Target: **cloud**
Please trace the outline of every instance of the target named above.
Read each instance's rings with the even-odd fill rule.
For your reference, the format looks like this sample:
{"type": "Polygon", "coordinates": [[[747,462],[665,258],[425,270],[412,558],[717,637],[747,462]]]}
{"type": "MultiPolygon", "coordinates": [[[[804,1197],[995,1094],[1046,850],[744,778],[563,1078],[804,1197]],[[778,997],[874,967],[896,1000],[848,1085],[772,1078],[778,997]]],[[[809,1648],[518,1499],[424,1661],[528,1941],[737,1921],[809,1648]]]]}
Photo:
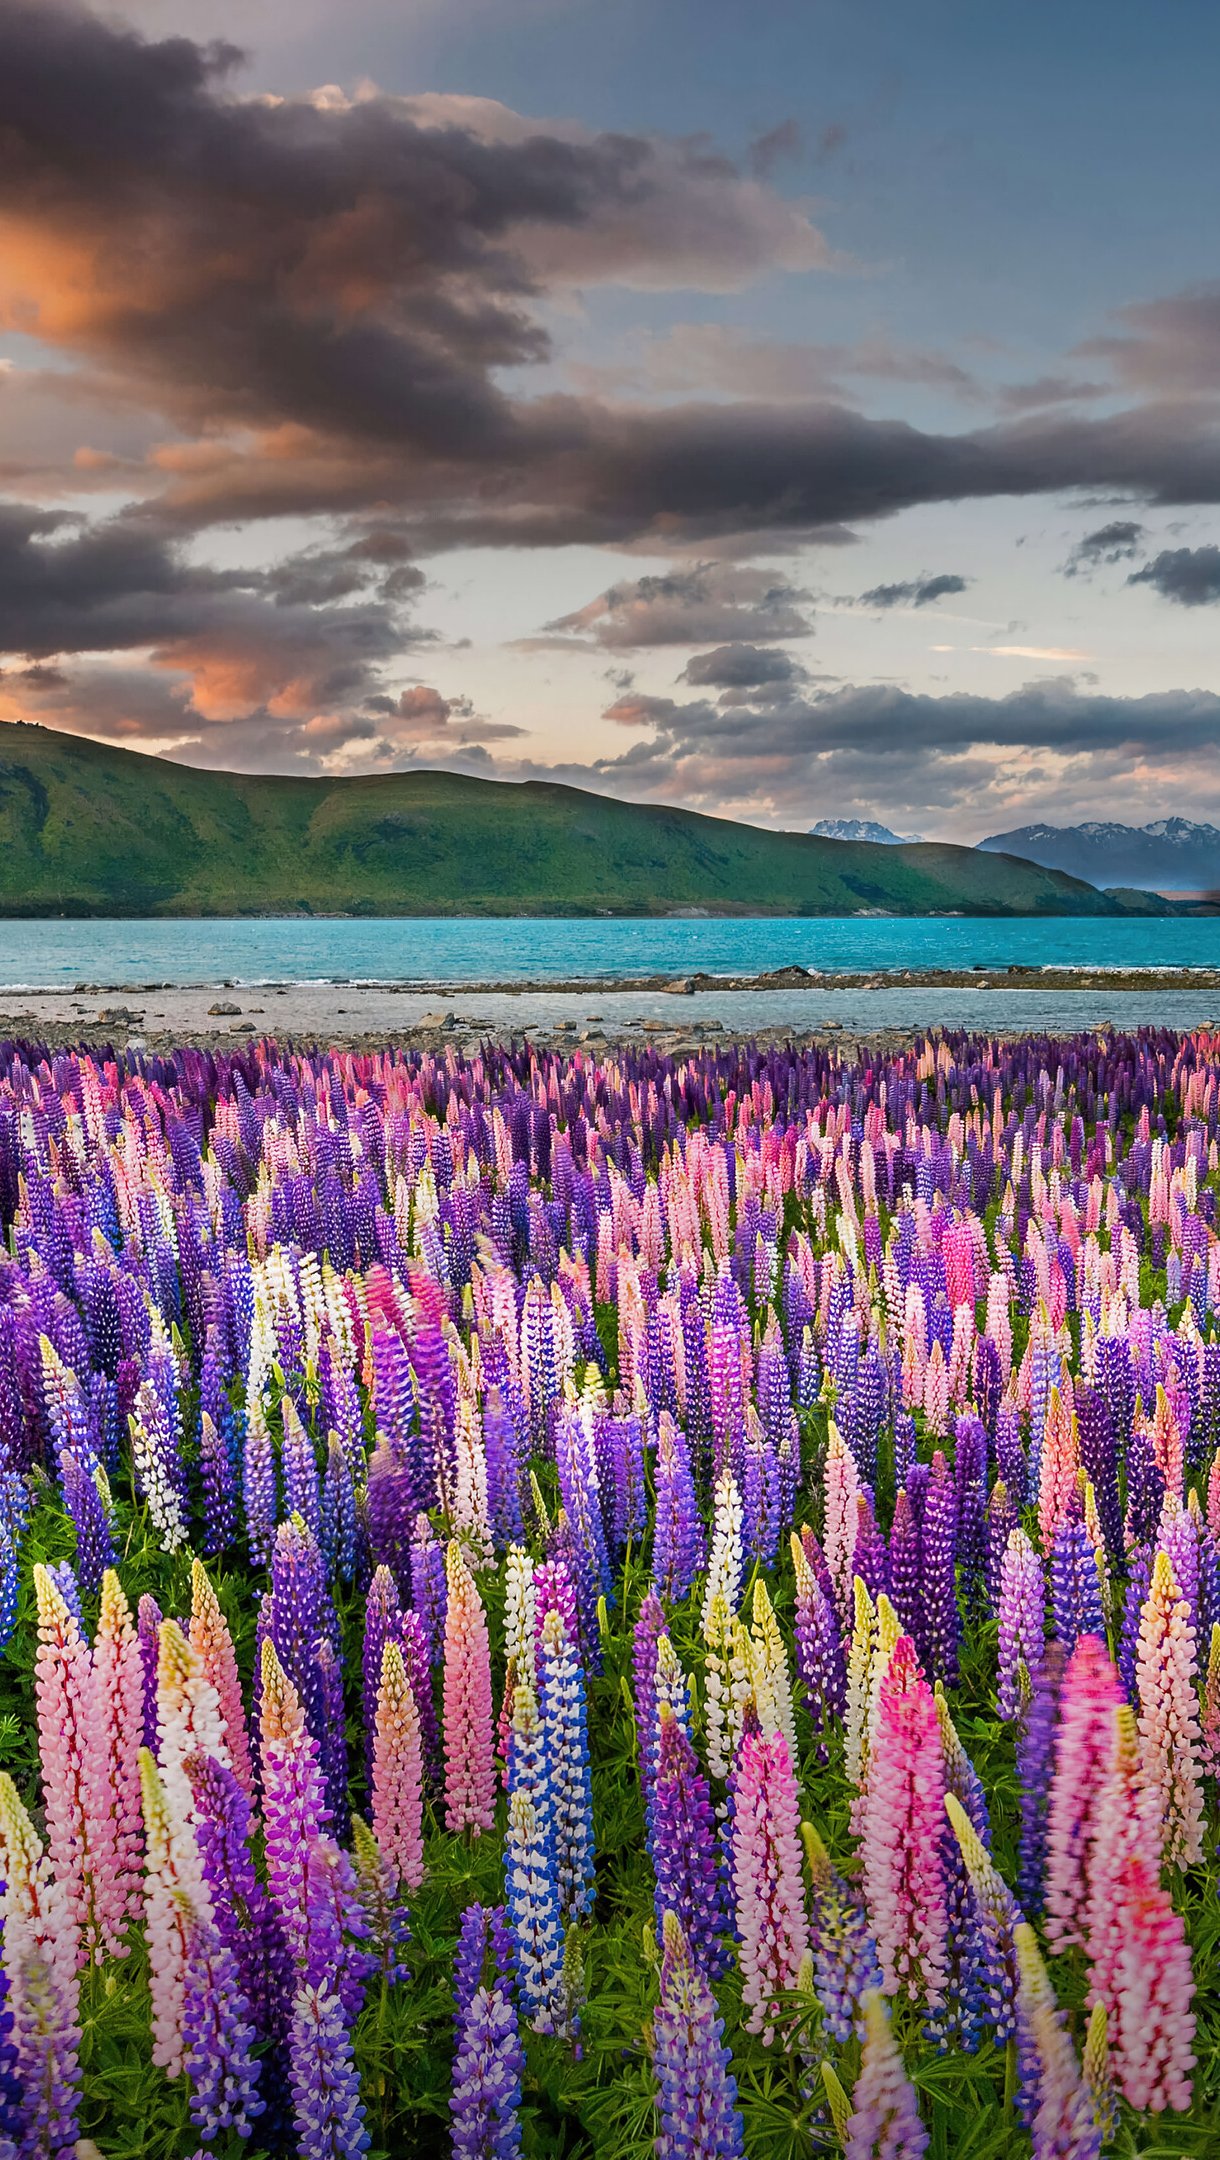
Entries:
{"type": "Polygon", "coordinates": [[[910,581],[882,584],[859,595],[858,605],[884,610],[899,607],[922,608],[944,597],[963,594],[972,581],[958,574],[940,574],[910,581]]]}
{"type": "Polygon", "coordinates": [[[1081,356],[1106,360],[1123,386],[1162,397],[1215,399],[1220,392],[1220,283],[1207,283],[1149,301],[1134,303],[1117,311],[1115,318],[1125,329],[1087,340],[1076,349],[1081,356]]]}
{"type": "Polygon", "coordinates": [[[1212,604],[1220,600],[1220,547],[1212,545],[1162,551],[1126,580],[1129,585],[1148,584],[1166,598],[1188,607],[1212,604]]]}
{"type": "Polygon", "coordinates": [[[1115,520],[1084,536],[1072,549],[1065,566],[1064,575],[1073,576],[1102,565],[1114,565],[1121,561],[1134,559],[1141,550],[1145,529],[1142,524],[1131,520],[1115,520]]]}
{"type": "Polygon", "coordinates": [[[943,353],[899,345],[882,336],[850,344],[784,341],[760,338],[734,325],[719,323],[680,323],[641,341],[623,369],[585,372],[588,382],[627,377],[655,391],[690,393],[713,391],[740,397],[795,402],[824,397],[842,398],[844,379],[859,378],[940,390],[977,403],[983,393],[976,379],[958,363],[943,353]]]}
{"type": "Polygon", "coordinates": [[[806,679],[806,671],[792,655],[781,650],[768,650],[746,643],[720,645],[711,651],[691,656],[679,677],[690,685],[734,689],[756,689],[761,687],[799,682],[806,679]]]}
{"type": "Polygon", "coordinates": [[[810,595],[774,572],[729,564],[703,563],[614,585],[581,608],[547,624],[549,635],[588,640],[605,649],[631,649],[671,645],[692,645],[714,640],[782,639],[810,634],[812,627],[804,607],[810,595]]]}

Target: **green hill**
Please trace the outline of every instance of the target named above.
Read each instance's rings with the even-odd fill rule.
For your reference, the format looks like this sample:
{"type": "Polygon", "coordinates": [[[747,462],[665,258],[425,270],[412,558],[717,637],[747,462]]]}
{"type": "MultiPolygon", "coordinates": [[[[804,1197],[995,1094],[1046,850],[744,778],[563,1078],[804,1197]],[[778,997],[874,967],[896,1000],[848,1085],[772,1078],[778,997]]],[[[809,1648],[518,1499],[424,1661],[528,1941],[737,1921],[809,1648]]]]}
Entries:
{"type": "Polygon", "coordinates": [[[0,915],[515,914],[663,913],[687,907],[739,914],[1114,914],[1126,912],[1121,902],[1061,872],[997,854],[935,844],[895,847],[849,843],[767,830],[671,808],[635,805],[557,784],[498,782],[431,771],[338,779],[252,776],[199,770],[27,724],[0,722],[0,915]]]}

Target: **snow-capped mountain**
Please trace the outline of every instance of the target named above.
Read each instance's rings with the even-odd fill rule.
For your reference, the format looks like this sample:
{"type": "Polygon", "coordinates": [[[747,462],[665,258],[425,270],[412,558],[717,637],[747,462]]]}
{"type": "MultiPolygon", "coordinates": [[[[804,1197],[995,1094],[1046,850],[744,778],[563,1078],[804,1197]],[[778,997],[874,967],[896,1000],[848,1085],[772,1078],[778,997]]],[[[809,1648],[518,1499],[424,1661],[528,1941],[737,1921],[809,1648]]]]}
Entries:
{"type": "Polygon", "coordinates": [[[921,835],[899,835],[877,821],[855,818],[821,819],[807,830],[813,836],[851,842],[862,842],[885,845],[904,845],[919,842],[921,835]]]}
{"type": "Polygon", "coordinates": [[[1167,817],[1136,827],[1112,821],[1092,821],[1069,827],[1035,824],[987,837],[977,844],[982,850],[1009,854],[1069,873],[1101,887],[1126,886],[1165,892],[1210,890],[1220,887],[1220,828],[1179,817],[1167,817]]]}

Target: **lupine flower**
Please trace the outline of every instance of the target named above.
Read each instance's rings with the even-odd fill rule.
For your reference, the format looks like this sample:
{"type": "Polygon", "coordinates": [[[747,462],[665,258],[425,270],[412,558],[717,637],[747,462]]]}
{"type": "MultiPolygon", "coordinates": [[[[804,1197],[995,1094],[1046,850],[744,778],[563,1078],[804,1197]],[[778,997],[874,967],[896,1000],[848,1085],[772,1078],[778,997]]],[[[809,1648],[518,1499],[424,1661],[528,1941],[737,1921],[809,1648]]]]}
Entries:
{"type": "Polygon", "coordinates": [[[358,1814],[353,1814],[351,1823],[353,1842],[353,1865],[370,1973],[379,1969],[386,1985],[393,1985],[411,1978],[405,1953],[410,1934],[409,1918],[403,1899],[401,1879],[396,1869],[384,1858],[373,1831],[358,1814]]]}
{"type": "Polygon", "coordinates": [[[24,2150],[35,2160],[58,2160],[71,2151],[78,2133],[80,2030],[78,2020],[76,1930],[65,1887],[52,1876],[49,1857],[7,1773],[0,1773],[0,1872],[4,1881],[3,1908],[4,1958],[9,1985],[15,2079],[19,2088],[24,2150]]]}
{"type": "Polygon", "coordinates": [[[769,1739],[756,1730],[744,1735],[735,1766],[732,1835],[732,1871],[744,2001],[749,2007],[748,2029],[761,2034],[768,2045],[779,2010],[776,1997],[794,1988],[801,1959],[810,1946],[802,1893],[798,1831],[799,1814],[794,1773],[785,1736],[777,1729],[769,1739]]]}
{"type": "Polygon", "coordinates": [[[1160,1883],[1160,1841],[1152,1804],[1156,1795],[1141,1790],[1139,1746],[1133,1715],[1125,1704],[1115,1711],[1112,1761],[1098,1795],[1095,1833],[1090,1861],[1088,1946],[1091,1994],[1106,2008],[1113,2072],[1125,2097],[1140,2110],[1189,2107],[1191,2094],[1193,1976],[1184,1925],[1160,1883]]]}
{"type": "Polygon", "coordinates": [[[945,1793],[946,1812],[974,1894],[986,1956],[985,1977],[988,2016],[998,2043],[1004,2043],[1015,2032],[1018,1983],[1014,1929],[1021,1917],[1019,1907],[995,1865],[965,1807],[953,1792],[945,1793]]]}
{"type": "Polygon", "coordinates": [[[892,2033],[884,1995],[873,1988],[864,1995],[860,2009],[864,2028],[860,2070],[853,2089],[851,2110],[843,2146],[845,2160],[920,2160],[928,2145],[928,2135],[920,2119],[917,2099],[892,2033]]]}
{"type": "Polygon", "coordinates": [[[860,1894],[832,1867],[827,1850],[813,1825],[804,1821],[801,1826],[812,1890],[810,1934],[817,1995],[826,2032],[834,2041],[845,2042],[860,2025],[860,2005],[868,1989],[882,1986],[881,1969],[860,1894]]]}
{"type": "Polygon", "coordinates": [[[338,1996],[325,1985],[305,1984],[298,1989],[293,2004],[289,2046],[290,2070],[300,2160],[358,2160],[370,2146],[353,2058],[351,2035],[338,1996]]]}
{"type": "Polygon", "coordinates": [[[551,1610],[543,1621],[539,1670],[539,1691],[550,1783],[552,1829],[555,1842],[561,1909],[566,1920],[592,1909],[595,1849],[592,1813],[592,1793],[587,1742],[585,1693],[578,1656],[559,1612],[551,1610]]]}
{"type": "Polygon", "coordinates": [[[246,2139],[263,2107],[257,2089],[261,2065],[252,2053],[255,2035],[233,1955],[222,1942],[210,1921],[188,1914],[189,1946],[185,1978],[182,2028],[186,2068],[191,2082],[190,2114],[196,2126],[209,2141],[228,2129],[246,2139]]]}
{"type": "Polygon", "coordinates": [[[723,2025],[706,1977],[694,1960],[677,1916],[667,1911],[662,1920],[663,1953],[659,2002],[653,2018],[653,2061],[660,2132],[655,2142],[659,2160],[738,2160],[744,2151],[742,2121],[736,2105],[737,2089],[730,2071],[731,2054],[723,2042],[723,2025]]]}
{"type": "Polygon", "coordinates": [[[493,1754],[493,1719],[489,1647],[486,1620],[477,1587],[456,1543],[450,1543],[447,1558],[447,1605],[445,1621],[444,1734],[446,1769],[446,1823],[451,1832],[470,1828],[476,1836],[494,1825],[495,1777],[493,1754]]]}
{"type": "Polygon", "coordinates": [[[254,1797],[254,1779],[244,1705],[232,1637],[218,1599],[201,1562],[197,1560],[192,1564],[192,1605],[188,1638],[201,1662],[204,1675],[216,1692],[224,1742],[230,1766],[249,1799],[254,1797]]]}
{"type": "Polygon", "coordinates": [[[1202,1857],[1202,1797],[1199,1780],[1200,1736],[1196,1687],[1195,1638],[1187,1607],[1180,1597],[1166,1553],[1157,1552],[1148,1598],[1142,1609],[1138,1659],[1139,1721],[1144,1781],[1159,1800],[1164,1855],[1169,1864],[1181,1867],[1194,1864],[1202,1857]]]}
{"type": "MultiPolygon", "coordinates": [[[[791,1541],[796,1582],[795,1632],[797,1669],[814,1729],[822,1734],[834,1718],[841,1717],[845,1706],[846,1676],[837,1616],[809,1562],[800,1538],[793,1531],[791,1541]]],[[[819,1744],[823,1760],[826,1752],[824,1742],[819,1744]]]]}
{"type": "Polygon", "coordinates": [[[93,1911],[101,1945],[110,1956],[126,1955],[125,1928],[139,1909],[142,1826],[138,1755],[143,1738],[143,1669],[139,1642],[117,1574],[109,1569],[103,1577],[90,1674],[91,1698],[87,1755],[89,1837],[94,1860],[93,1911]]]}
{"type": "Polygon", "coordinates": [[[1113,1743],[1113,1713],[1121,1698],[1117,1676],[1101,1642],[1087,1635],[1080,1640],[1064,1671],[1048,1818],[1045,1889],[1047,1939],[1054,1951],[1084,1940],[1088,1871],[1096,1827],[1096,1806],[1101,1785],[1109,1767],[1113,1743]]]}
{"type": "Polygon", "coordinates": [[[1015,1719],[1021,1708],[1021,1665],[1032,1674],[1041,1660],[1045,1636],[1045,1588],[1041,1565],[1034,1547],[1022,1529],[1014,1528],[1010,1534],[1001,1569],[998,1620],[997,1711],[1002,1718],[1015,1719]]]}
{"type": "Polygon", "coordinates": [[[455,2016],[457,2039],[450,2106],[454,2160],[510,2160],[521,2151],[519,2112],[524,2058],[519,2039],[503,1925],[503,1908],[490,1913],[478,1905],[467,1908],[463,1918],[458,1955],[461,1979],[455,1986],[455,2016]]]}
{"type": "Polygon", "coordinates": [[[569,2030],[563,1976],[564,1943],[560,1913],[558,1881],[549,1816],[524,1789],[510,1792],[505,1849],[505,1877],[508,1909],[514,1942],[522,2007],[533,2030],[561,2034],[569,2030]]]}
{"type": "Polygon", "coordinates": [[[934,1455],[920,1529],[923,1576],[923,1603],[929,1665],[932,1676],[954,1686],[957,1679],[960,1620],[956,1596],[957,1503],[955,1483],[939,1448],[934,1455]]]}
{"type": "Polygon", "coordinates": [[[281,1665],[269,1639],[262,1645],[262,1682],[260,1702],[260,1753],[268,1888],[290,1947],[298,1958],[303,1954],[305,1867],[309,1847],[324,1831],[329,1820],[317,1741],[307,1727],[300,1698],[281,1665]]]}
{"type": "Polygon", "coordinates": [[[870,1757],[863,1849],[865,1895],[889,1995],[904,1987],[914,2000],[935,2008],[941,2001],[946,1978],[946,1928],[945,1884],[941,1857],[944,1781],[941,1737],[935,1702],[908,1637],[900,1637],[893,1651],[880,1692],[878,1726],[870,1757]]]}
{"type": "MultiPolygon", "coordinates": [[[[242,1991],[260,2039],[279,2043],[286,2038],[292,1965],[282,1928],[262,1879],[256,1874],[249,1842],[251,1811],[247,1797],[232,1772],[206,1755],[193,1755],[184,1764],[193,1797],[196,1837],[214,1925],[219,1938],[234,1957],[242,1991]]],[[[262,2084],[265,2095],[269,2080],[265,2075],[262,2084]]]]}
{"type": "Polygon", "coordinates": [[[96,1867],[92,1847],[90,1753],[92,1697],[91,1657],[78,1625],[46,1567],[37,1563],[33,1571],[38,1613],[38,1648],[35,1663],[35,1688],[49,1858],[57,1878],[65,1889],[79,1943],[82,1963],[99,1951],[102,1937],[96,1911],[96,1867]]]}
{"type": "Polygon", "coordinates": [[[1014,1930],[1019,1972],[1020,2048],[1024,2078],[1023,2110],[1032,2130],[1034,2160],[1098,2160],[1101,2140],[1091,2100],[1031,1928],[1022,1921],[1014,1930]]]}
{"type": "Polygon", "coordinates": [[[153,2030],[152,2060],[172,2079],[184,2070],[184,2004],[192,1924],[211,1921],[211,1904],[189,1818],[180,1810],[176,1783],[167,1788],[148,1749],[140,1749],[139,1758],[145,1833],[145,1934],[148,1947],[153,2030]]]}
{"type": "Polygon", "coordinates": [[[720,1939],[727,1927],[709,1791],[690,1740],[667,1702],[660,1703],[658,1765],[648,1815],[649,1846],[656,1879],[655,1902],[659,1937],[667,1911],[677,1914],[690,1952],[711,1978],[724,1968],[726,1953],[720,1939]]]}
{"type": "Polygon", "coordinates": [[[176,1444],[161,1395],[147,1380],[140,1386],[136,1409],[130,1420],[133,1460],[138,1486],[147,1506],[163,1552],[174,1553],[187,1539],[187,1513],[184,1478],[176,1444]]]}
{"type": "Polygon", "coordinates": [[[424,1877],[422,1829],[422,1761],[418,1714],[399,1645],[388,1639],[384,1645],[373,1742],[372,1821],[379,1848],[396,1877],[407,1889],[418,1890],[424,1877]]]}

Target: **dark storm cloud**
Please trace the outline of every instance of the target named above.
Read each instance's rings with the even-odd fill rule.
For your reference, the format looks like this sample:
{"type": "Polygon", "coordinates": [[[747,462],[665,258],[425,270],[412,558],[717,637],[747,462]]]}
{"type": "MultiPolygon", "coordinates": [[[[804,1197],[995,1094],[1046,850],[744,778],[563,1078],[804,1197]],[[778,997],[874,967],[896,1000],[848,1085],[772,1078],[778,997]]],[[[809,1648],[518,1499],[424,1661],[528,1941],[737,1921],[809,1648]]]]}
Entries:
{"type": "Polygon", "coordinates": [[[970,580],[958,574],[941,574],[909,581],[882,584],[859,595],[859,605],[883,610],[901,606],[925,607],[944,597],[961,594],[967,590],[970,580]]]}
{"type": "Polygon", "coordinates": [[[1140,523],[1129,520],[1115,520],[1085,535],[1072,549],[1065,567],[1065,575],[1072,576],[1103,565],[1113,565],[1125,560],[1133,560],[1141,550],[1145,529],[1140,523]]]}
{"type": "Polygon", "coordinates": [[[1220,547],[1212,545],[1162,551],[1126,580],[1129,585],[1147,584],[1166,598],[1187,607],[1213,604],[1220,600],[1220,547]]]}

